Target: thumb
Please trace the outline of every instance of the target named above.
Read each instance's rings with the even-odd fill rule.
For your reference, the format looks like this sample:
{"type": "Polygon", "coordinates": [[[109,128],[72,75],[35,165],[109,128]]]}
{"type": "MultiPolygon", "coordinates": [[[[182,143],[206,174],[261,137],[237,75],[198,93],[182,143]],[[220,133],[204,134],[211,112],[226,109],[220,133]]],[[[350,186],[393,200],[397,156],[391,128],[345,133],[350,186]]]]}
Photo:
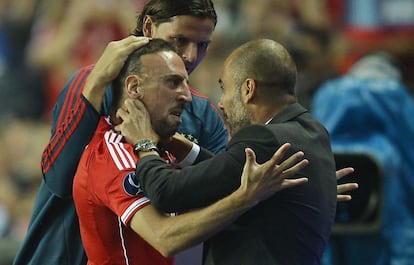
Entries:
{"type": "Polygon", "coordinates": [[[120,128],[121,124],[117,124],[119,125],[116,125],[113,127],[115,131],[120,132],[121,130],[121,126],[120,128]]]}
{"type": "Polygon", "coordinates": [[[254,151],[250,148],[245,148],[246,159],[245,168],[250,168],[256,161],[256,156],[254,151]]]}

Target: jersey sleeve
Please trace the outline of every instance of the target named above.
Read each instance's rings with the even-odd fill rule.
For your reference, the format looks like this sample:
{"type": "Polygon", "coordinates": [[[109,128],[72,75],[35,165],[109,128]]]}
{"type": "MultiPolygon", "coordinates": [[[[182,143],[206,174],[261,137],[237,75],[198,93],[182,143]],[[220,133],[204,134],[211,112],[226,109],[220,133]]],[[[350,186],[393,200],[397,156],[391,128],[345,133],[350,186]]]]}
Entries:
{"type": "Polygon", "coordinates": [[[135,213],[150,203],[149,199],[145,197],[142,191],[138,186],[134,169],[120,171],[117,175],[105,177],[96,187],[97,187],[96,193],[100,195],[103,202],[113,213],[120,217],[123,222],[127,227],[135,213]]]}
{"type": "Polygon", "coordinates": [[[195,90],[191,88],[190,89],[192,96],[192,102],[185,105],[182,117],[183,121],[177,131],[188,139],[196,143],[202,147],[216,154],[225,149],[228,143],[228,133],[220,113],[216,106],[211,103],[207,96],[202,95],[195,90]]]}
{"type": "Polygon", "coordinates": [[[73,75],[63,89],[53,110],[52,117],[52,122],[51,137],[43,152],[41,160],[41,167],[45,182],[50,191],[56,195],[63,198],[72,196],[72,187],[74,175],[82,153],[85,147],[92,137],[98,123],[100,115],[92,105],[83,97],[82,92],[88,76],[93,68],[93,65],[81,69],[73,75]]]}
{"type": "Polygon", "coordinates": [[[132,145],[126,145],[121,142],[112,141],[116,135],[108,132],[105,136],[105,142],[104,147],[107,151],[103,152],[103,156],[98,156],[95,160],[91,162],[93,173],[96,177],[92,180],[95,188],[95,194],[99,197],[103,204],[119,217],[125,225],[128,225],[135,213],[150,203],[149,199],[144,196],[143,192],[138,183],[136,176],[136,158],[133,154],[132,145]]]}
{"type": "Polygon", "coordinates": [[[203,137],[203,147],[212,152],[217,154],[224,150],[228,143],[228,133],[222,118],[219,112],[216,107],[210,102],[210,108],[206,108],[206,114],[207,122],[205,122],[206,131],[209,132],[207,136],[203,137]]]}

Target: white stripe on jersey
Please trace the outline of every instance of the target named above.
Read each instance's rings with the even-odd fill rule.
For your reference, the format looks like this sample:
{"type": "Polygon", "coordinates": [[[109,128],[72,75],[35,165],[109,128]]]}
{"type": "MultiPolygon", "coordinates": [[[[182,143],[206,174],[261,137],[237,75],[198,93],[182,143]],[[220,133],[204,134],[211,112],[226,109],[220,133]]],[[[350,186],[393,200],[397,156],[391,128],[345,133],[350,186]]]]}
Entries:
{"type": "Polygon", "coordinates": [[[149,201],[149,199],[145,197],[142,197],[136,201],[129,206],[124,212],[121,217],[122,222],[125,224],[126,220],[128,220],[128,219],[135,209],[138,208],[149,201]]]}
{"type": "Polygon", "coordinates": [[[121,142],[122,138],[122,135],[120,135],[111,131],[107,131],[104,136],[108,149],[114,162],[119,170],[134,168],[136,167],[134,160],[134,159],[130,153],[125,149],[124,143],[121,142]]]}
{"type": "Polygon", "coordinates": [[[121,221],[118,217],[118,226],[120,235],[121,243],[124,255],[126,265],[129,265],[129,260],[127,250],[126,248],[125,241],[123,233],[123,226],[121,221]]]}

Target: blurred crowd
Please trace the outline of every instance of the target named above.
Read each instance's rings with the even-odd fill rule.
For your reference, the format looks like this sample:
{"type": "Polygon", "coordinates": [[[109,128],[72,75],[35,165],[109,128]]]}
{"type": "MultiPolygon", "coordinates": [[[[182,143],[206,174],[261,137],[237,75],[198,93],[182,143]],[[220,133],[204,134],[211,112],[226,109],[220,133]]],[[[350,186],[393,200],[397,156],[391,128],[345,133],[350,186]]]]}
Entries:
{"type": "MultiPolygon", "coordinates": [[[[0,0],[0,215],[0,249],[6,249],[0,256],[13,255],[15,248],[24,236],[31,213],[34,198],[41,178],[40,157],[49,137],[51,111],[59,93],[70,76],[80,67],[96,62],[108,42],[126,37],[135,27],[136,17],[145,0],[0,0]]],[[[214,0],[218,15],[218,24],[207,56],[190,78],[191,85],[211,98],[213,103],[217,103],[220,92],[217,81],[223,58],[242,42],[256,38],[270,38],[278,41],[288,48],[297,63],[299,72],[297,90],[299,101],[310,109],[313,96],[323,82],[344,74],[361,55],[374,50],[381,50],[390,53],[400,62],[403,82],[412,97],[414,90],[414,1],[371,0],[367,1],[349,0],[214,0]]]]}

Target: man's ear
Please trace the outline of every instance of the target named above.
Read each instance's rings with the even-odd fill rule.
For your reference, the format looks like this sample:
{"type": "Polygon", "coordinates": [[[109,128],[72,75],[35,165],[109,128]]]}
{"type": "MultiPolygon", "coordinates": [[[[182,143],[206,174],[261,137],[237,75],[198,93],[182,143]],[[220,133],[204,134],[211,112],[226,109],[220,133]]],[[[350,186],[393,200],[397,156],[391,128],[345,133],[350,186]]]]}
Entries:
{"type": "Polygon", "coordinates": [[[126,93],[127,93],[129,98],[136,99],[142,99],[144,95],[144,91],[142,85],[142,80],[136,75],[130,75],[126,77],[125,81],[126,93]]]}
{"type": "Polygon", "coordinates": [[[257,91],[256,92],[257,86],[256,80],[249,78],[243,82],[242,89],[241,94],[242,92],[242,99],[244,103],[248,103],[252,100],[253,100],[256,95],[257,91]]]}
{"type": "Polygon", "coordinates": [[[146,15],[143,20],[143,27],[142,31],[144,36],[147,37],[152,37],[153,33],[153,26],[155,26],[155,25],[152,19],[149,15],[146,15]]]}

